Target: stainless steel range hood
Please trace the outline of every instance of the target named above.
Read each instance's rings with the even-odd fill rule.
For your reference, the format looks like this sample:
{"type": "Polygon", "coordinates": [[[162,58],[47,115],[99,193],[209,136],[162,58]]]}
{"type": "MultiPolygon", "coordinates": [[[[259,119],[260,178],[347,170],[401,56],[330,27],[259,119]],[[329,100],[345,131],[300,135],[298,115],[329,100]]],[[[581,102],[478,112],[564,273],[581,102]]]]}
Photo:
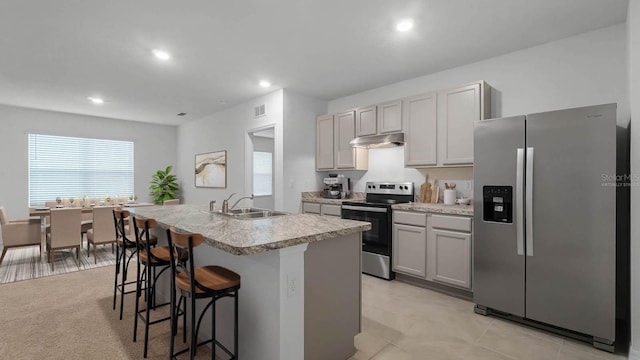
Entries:
{"type": "Polygon", "coordinates": [[[399,146],[404,145],[404,132],[395,133],[376,135],[357,137],[350,141],[351,147],[364,148],[382,148],[399,146]]]}

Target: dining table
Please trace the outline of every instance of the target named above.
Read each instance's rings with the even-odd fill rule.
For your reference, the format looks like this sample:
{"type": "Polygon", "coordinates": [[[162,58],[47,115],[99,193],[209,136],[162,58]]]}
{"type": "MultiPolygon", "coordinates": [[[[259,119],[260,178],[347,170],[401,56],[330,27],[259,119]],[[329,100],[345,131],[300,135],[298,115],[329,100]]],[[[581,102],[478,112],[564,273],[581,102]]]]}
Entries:
{"type": "MultiPolygon", "coordinates": [[[[47,218],[51,213],[51,208],[45,206],[41,207],[29,207],[29,217],[39,217],[41,224],[41,243],[42,255],[46,254],[46,238],[47,218]]],[[[123,203],[107,205],[105,206],[119,206],[123,208],[143,207],[148,206],[152,206],[156,204],[150,203],[140,203],[136,202],[134,203],[123,203]]],[[[92,213],[93,209],[93,206],[89,207],[81,207],[83,213],[92,213]]],[[[48,258],[45,256],[41,259],[45,260],[48,258]]],[[[59,207],[62,208],[63,206],[59,207]]]]}

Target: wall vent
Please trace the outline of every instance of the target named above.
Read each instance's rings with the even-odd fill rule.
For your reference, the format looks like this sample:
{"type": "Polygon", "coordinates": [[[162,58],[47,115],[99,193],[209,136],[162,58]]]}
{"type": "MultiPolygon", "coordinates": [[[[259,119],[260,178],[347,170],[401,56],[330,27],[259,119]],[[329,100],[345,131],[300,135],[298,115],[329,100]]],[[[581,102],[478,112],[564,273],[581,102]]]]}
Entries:
{"type": "Polygon", "coordinates": [[[254,117],[261,117],[266,115],[266,106],[267,105],[264,104],[254,107],[254,117]]]}

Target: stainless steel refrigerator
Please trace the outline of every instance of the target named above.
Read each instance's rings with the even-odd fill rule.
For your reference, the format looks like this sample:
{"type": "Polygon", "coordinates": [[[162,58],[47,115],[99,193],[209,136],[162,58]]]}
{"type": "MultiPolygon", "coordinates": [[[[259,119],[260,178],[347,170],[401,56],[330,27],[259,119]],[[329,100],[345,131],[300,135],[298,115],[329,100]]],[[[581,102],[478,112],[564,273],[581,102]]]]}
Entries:
{"type": "Polygon", "coordinates": [[[481,121],[476,122],[474,136],[474,301],[477,313],[501,314],[537,325],[551,325],[550,329],[567,330],[579,337],[586,336],[597,347],[611,351],[616,337],[616,167],[617,161],[616,104],[603,105],[481,121]]]}

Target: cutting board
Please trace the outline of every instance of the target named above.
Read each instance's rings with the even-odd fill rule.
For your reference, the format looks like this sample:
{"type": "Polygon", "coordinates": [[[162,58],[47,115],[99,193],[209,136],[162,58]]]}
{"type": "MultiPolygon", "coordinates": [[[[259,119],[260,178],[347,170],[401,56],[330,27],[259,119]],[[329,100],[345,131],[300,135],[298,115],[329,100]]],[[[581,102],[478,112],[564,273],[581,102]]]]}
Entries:
{"type": "Polygon", "coordinates": [[[427,181],[429,177],[427,173],[425,176],[425,183],[422,184],[420,188],[420,192],[419,194],[418,201],[422,203],[429,203],[431,202],[432,192],[431,184],[427,181]]]}
{"type": "Polygon", "coordinates": [[[429,202],[433,203],[437,203],[439,198],[439,190],[438,181],[439,180],[435,179],[433,181],[433,187],[431,201],[429,202]]]}

